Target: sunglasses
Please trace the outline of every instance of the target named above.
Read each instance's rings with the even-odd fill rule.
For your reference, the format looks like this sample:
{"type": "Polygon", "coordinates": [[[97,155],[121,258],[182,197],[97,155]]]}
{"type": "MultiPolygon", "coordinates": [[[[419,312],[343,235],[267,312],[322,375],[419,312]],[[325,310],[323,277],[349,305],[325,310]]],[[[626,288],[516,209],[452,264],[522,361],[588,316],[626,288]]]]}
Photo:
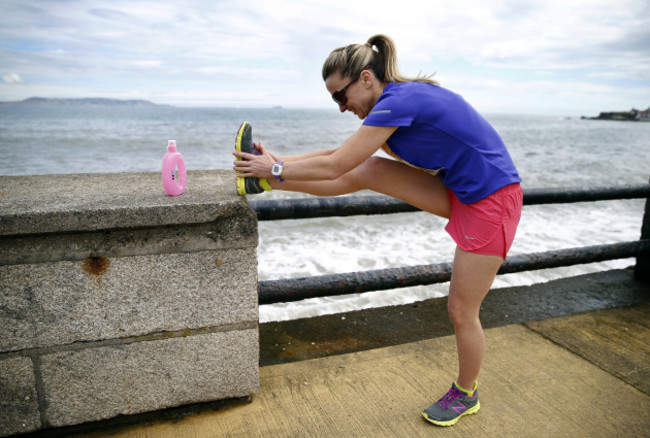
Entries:
{"type": "Polygon", "coordinates": [[[332,99],[338,104],[343,106],[347,104],[346,92],[349,87],[360,78],[362,72],[370,68],[370,64],[363,69],[344,87],[340,90],[336,91],[332,94],[332,99]]]}

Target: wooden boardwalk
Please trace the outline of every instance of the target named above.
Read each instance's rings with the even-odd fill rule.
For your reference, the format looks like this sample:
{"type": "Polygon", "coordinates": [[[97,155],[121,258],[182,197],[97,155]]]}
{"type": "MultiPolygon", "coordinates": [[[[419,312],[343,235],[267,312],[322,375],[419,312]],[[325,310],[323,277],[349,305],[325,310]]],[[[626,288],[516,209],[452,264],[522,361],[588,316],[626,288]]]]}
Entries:
{"type": "Polygon", "coordinates": [[[520,324],[487,329],[488,349],[479,385],[482,408],[477,414],[464,418],[453,428],[439,428],[424,421],[419,412],[446,392],[450,385],[456,360],[454,338],[450,336],[405,344],[261,368],[261,391],[250,403],[235,405],[171,420],[159,420],[74,436],[136,438],[211,437],[444,437],[650,437],[650,302],[633,307],[602,310],[520,324]]]}

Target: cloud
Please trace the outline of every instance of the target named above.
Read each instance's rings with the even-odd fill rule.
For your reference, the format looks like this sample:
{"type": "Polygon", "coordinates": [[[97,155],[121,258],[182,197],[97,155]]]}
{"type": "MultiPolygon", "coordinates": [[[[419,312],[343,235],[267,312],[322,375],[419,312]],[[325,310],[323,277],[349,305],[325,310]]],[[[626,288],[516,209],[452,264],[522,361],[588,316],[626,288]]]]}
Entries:
{"type": "Polygon", "coordinates": [[[135,60],[128,63],[134,67],[139,68],[154,68],[159,67],[162,65],[162,61],[158,60],[135,60]]]}
{"type": "Polygon", "coordinates": [[[94,8],[87,11],[92,15],[110,20],[121,20],[131,18],[128,14],[114,9],[100,8],[94,8]]]}
{"type": "Polygon", "coordinates": [[[10,73],[6,75],[3,75],[3,83],[8,84],[15,84],[22,83],[23,81],[21,77],[16,73],[10,73]]]}
{"type": "MultiPolygon", "coordinates": [[[[191,0],[180,2],[113,0],[110,5],[98,0],[62,0],[25,5],[20,0],[4,0],[0,28],[0,71],[18,71],[42,90],[76,90],[76,95],[101,92],[111,96],[135,90],[144,97],[167,96],[168,102],[177,97],[220,96],[242,93],[251,103],[258,92],[261,104],[272,98],[298,103],[304,95],[327,106],[331,103],[320,78],[320,66],[332,49],[354,42],[363,43],[373,34],[386,33],[396,41],[402,73],[410,76],[437,72],[440,78],[450,78],[449,84],[459,84],[454,78],[483,78],[494,89],[505,85],[504,93],[520,83],[522,90],[532,90],[538,81],[581,84],[607,94],[633,80],[635,90],[648,88],[650,57],[650,13],[646,1],[619,0],[613,9],[610,0],[510,0],[402,1],[399,8],[384,0],[345,2],[334,4],[331,0],[239,2],[234,0],[191,0]]],[[[528,107],[536,95],[521,96],[528,107]]],[[[482,93],[481,87],[473,87],[472,92],[482,93]]]]}

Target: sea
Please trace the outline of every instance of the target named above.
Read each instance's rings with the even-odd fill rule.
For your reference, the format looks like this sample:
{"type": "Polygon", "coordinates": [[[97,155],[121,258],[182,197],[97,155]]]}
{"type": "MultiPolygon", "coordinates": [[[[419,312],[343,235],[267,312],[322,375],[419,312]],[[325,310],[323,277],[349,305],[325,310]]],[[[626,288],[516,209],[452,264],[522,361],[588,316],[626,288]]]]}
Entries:
{"type": "MultiPolygon", "coordinates": [[[[336,109],[256,108],[195,108],[155,105],[150,106],[0,105],[0,175],[21,175],[160,171],[168,139],[175,139],[189,170],[232,169],[232,152],[236,131],[242,121],[250,121],[254,137],[277,155],[298,154],[339,145],[359,127],[360,121],[352,114],[342,114],[336,109]]],[[[444,230],[445,220],[423,212],[382,215],[259,222],[258,278],[268,280],[453,261],[455,245],[444,230]]],[[[650,123],[591,120],[553,115],[507,114],[486,113],[485,117],[502,136],[523,179],[522,188],[598,187],[648,183],[650,175],[650,123]]],[[[592,245],[637,240],[640,236],[645,199],[550,205],[525,206],[511,255],[592,245]]],[[[447,295],[448,282],[440,284],[260,306],[260,322],[267,322],[349,312],[357,309],[409,303],[447,295]]],[[[634,258],[497,276],[493,288],[533,284],[563,277],[632,266],[634,258]]],[[[274,191],[258,195],[254,199],[281,199],[307,197],[299,193],[274,191]]]]}

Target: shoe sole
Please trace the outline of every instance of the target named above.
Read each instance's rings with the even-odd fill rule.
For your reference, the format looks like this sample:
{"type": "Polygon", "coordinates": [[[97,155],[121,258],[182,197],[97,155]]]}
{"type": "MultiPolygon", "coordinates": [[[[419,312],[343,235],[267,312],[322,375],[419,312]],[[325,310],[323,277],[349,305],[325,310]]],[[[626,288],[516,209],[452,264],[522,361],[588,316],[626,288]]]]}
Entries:
{"type": "MultiPolygon", "coordinates": [[[[249,153],[253,153],[252,148],[252,128],[249,122],[243,122],[239,128],[237,132],[235,147],[236,151],[240,152],[249,153]]],[[[242,158],[238,157],[236,159],[237,161],[243,160],[242,158]]]]}
{"type": "Polygon", "coordinates": [[[236,183],[237,191],[238,195],[243,196],[247,195],[246,191],[245,182],[245,178],[236,178],[236,183]]]}
{"type": "Polygon", "coordinates": [[[469,409],[453,419],[446,421],[435,420],[428,417],[425,411],[422,414],[425,420],[429,422],[438,426],[452,426],[456,424],[463,416],[474,414],[478,412],[480,408],[480,401],[475,406],[469,409]]]}
{"type": "MultiPolygon", "coordinates": [[[[249,150],[242,150],[242,146],[243,142],[252,142],[252,137],[251,133],[252,129],[251,124],[245,121],[240,126],[237,132],[235,146],[236,151],[241,152],[245,152],[249,153],[249,150]]],[[[245,182],[245,178],[237,178],[236,181],[237,191],[238,195],[243,196],[247,195],[246,191],[245,182]]],[[[244,159],[236,156],[236,161],[241,161],[244,159]]],[[[242,173],[238,171],[237,173],[242,173]]]]}

